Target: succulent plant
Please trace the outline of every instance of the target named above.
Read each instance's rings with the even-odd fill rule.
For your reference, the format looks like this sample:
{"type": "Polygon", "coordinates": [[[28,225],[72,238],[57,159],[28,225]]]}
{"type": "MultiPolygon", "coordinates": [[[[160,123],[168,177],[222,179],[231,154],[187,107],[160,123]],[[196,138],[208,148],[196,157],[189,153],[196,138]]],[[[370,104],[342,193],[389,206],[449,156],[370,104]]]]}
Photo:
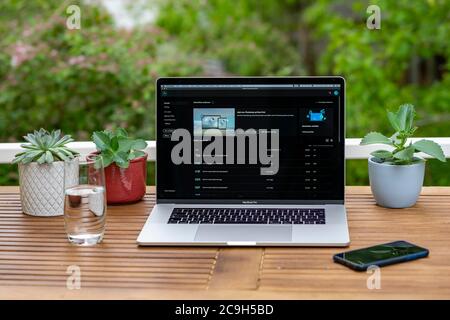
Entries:
{"type": "Polygon", "coordinates": [[[440,145],[433,141],[424,139],[419,140],[413,143],[411,142],[407,143],[409,138],[415,133],[418,127],[414,126],[415,110],[413,105],[409,104],[402,104],[396,112],[387,111],[387,117],[395,132],[390,138],[378,132],[370,132],[361,141],[360,145],[378,144],[382,144],[390,146],[392,150],[377,150],[371,153],[377,162],[381,162],[391,163],[397,165],[407,165],[413,163],[422,161],[422,159],[415,157],[415,153],[422,152],[443,162],[447,161],[440,145]]]}
{"type": "Polygon", "coordinates": [[[78,154],[76,151],[72,150],[65,145],[68,143],[74,141],[69,134],[61,137],[61,130],[53,130],[51,133],[46,130],[41,128],[39,131],[35,131],[24,136],[24,139],[29,143],[21,144],[21,147],[26,150],[15,155],[14,163],[19,163],[26,164],[32,162],[36,162],[39,164],[50,163],[57,161],[71,160],[78,154]]]}
{"type": "Polygon", "coordinates": [[[113,132],[107,130],[94,132],[92,138],[103,160],[104,167],[106,167],[113,163],[122,168],[128,168],[130,161],[134,159],[145,155],[144,149],[148,146],[144,139],[131,139],[125,129],[120,128],[113,132]]]}

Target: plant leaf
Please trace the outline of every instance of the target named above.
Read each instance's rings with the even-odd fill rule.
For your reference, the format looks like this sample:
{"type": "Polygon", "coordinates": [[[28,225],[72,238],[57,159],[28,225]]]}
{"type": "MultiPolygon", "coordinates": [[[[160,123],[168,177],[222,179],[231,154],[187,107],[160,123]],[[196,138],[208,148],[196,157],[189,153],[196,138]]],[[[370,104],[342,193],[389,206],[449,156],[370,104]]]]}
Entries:
{"type": "Polygon", "coordinates": [[[70,142],[75,141],[71,138],[72,137],[67,135],[63,137],[53,144],[51,145],[54,147],[61,147],[70,142]]]}
{"type": "Polygon", "coordinates": [[[400,135],[399,132],[397,132],[393,134],[390,138],[390,140],[394,143],[392,144],[397,144],[397,145],[401,143],[401,139],[400,141],[399,136],[400,135]]]}
{"type": "Polygon", "coordinates": [[[66,147],[60,147],[56,148],[52,148],[52,150],[55,149],[62,153],[63,153],[70,158],[71,158],[75,157],[73,156],[78,154],[79,153],[75,151],[66,147]]]}
{"type": "Polygon", "coordinates": [[[118,166],[125,169],[129,167],[129,162],[116,162],[117,166],[118,166]]]}
{"type": "Polygon", "coordinates": [[[43,155],[43,152],[40,152],[40,154],[33,157],[34,156],[30,156],[24,155],[24,156],[21,161],[24,165],[25,164],[32,162],[36,159],[41,155],[43,155]]]}
{"type": "Polygon", "coordinates": [[[103,165],[105,168],[109,166],[113,161],[112,156],[110,153],[105,153],[101,155],[103,161],[103,165]]]}
{"type": "Polygon", "coordinates": [[[13,165],[14,164],[21,162],[23,163],[24,155],[24,154],[20,155],[16,155],[14,159],[12,161],[13,165]]]}
{"type": "Polygon", "coordinates": [[[43,153],[42,154],[37,160],[38,165],[39,164],[43,164],[46,160],[46,154],[45,152],[43,153]]]}
{"type": "Polygon", "coordinates": [[[446,162],[446,159],[442,149],[440,145],[433,141],[423,139],[416,142],[412,145],[416,150],[423,152],[439,160],[439,161],[446,162]]]}
{"type": "Polygon", "coordinates": [[[391,140],[387,137],[380,133],[376,132],[370,132],[361,140],[360,145],[379,144],[384,144],[391,145],[393,144],[391,140]]]}
{"type": "Polygon", "coordinates": [[[61,130],[54,130],[50,133],[49,140],[49,146],[51,147],[55,145],[59,138],[61,132],[59,131],[61,130]]]}
{"type": "Polygon", "coordinates": [[[28,152],[21,152],[16,154],[15,153],[15,157],[18,157],[23,155],[27,153],[28,152]]]}
{"type": "Polygon", "coordinates": [[[393,156],[392,152],[384,150],[377,150],[371,153],[370,154],[375,157],[383,160],[392,158],[393,156]]]}
{"type": "Polygon", "coordinates": [[[417,131],[418,127],[414,126],[412,127],[411,128],[409,132],[409,136],[411,136],[417,131]]]}
{"type": "Polygon", "coordinates": [[[51,163],[54,161],[54,158],[51,152],[50,151],[46,151],[45,154],[45,162],[50,164],[51,163]]]}
{"type": "Polygon", "coordinates": [[[119,137],[116,136],[112,137],[112,138],[110,142],[110,148],[114,151],[118,151],[119,147],[119,143],[118,138],[119,137]]]}
{"type": "Polygon", "coordinates": [[[404,149],[397,152],[393,154],[393,157],[399,160],[401,160],[409,163],[410,162],[412,161],[414,155],[415,149],[415,147],[411,145],[404,149]]]}
{"type": "Polygon", "coordinates": [[[108,149],[110,144],[110,139],[108,135],[104,132],[100,131],[95,131],[97,132],[94,132],[92,137],[95,144],[98,150],[102,151],[108,149]]]}
{"type": "Polygon", "coordinates": [[[146,144],[145,140],[141,139],[137,139],[133,141],[133,143],[132,147],[134,150],[138,150],[145,149],[147,146],[147,142],[146,144]]]}
{"type": "Polygon", "coordinates": [[[30,134],[25,135],[27,136],[23,136],[24,140],[25,140],[31,144],[32,145],[38,146],[38,144],[36,140],[34,135],[30,134]]]}
{"type": "Polygon", "coordinates": [[[388,111],[387,114],[388,119],[392,127],[393,127],[396,132],[401,131],[400,125],[397,119],[397,115],[395,113],[388,111]]]}
{"type": "Polygon", "coordinates": [[[15,160],[14,158],[13,163],[16,163],[20,162],[24,164],[31,162],[37,157],[41,155],[43,151],[41,150],[27,150],[24,152],[22,152],[15,155],[15,160]]]}
{"type": "Polygon", "coordinates": [[[128,154],[132,148],[134,143],[134,141],[124,137],[120,137],[118,141],[119,145],[118,151],[127,153],[128,154]]]}
{"type": "Polygon", "coordinates": [[[25,153],[25,157],[28,158],[34,158],[41,155],[44,151],[45,152],[44,150],[33,150],[29,151],[26,151],[25,153]]]}
{"type": "Polygon", "coordinates": [[[25,149],[34,150],[41,150],[40,148],[34,145],[28,144],[21,144],[20,146],[25,149]]]}
{"type": "Polygon", "coordinates": [[[116,136],[121,137],[128,137],[128,134],[126,130],[122,128],[118,128],[116,131],[116,136]]]}
{"type": "Polygon", "coordinates": [[[400,129],[400,130],[397,131],[402,131],[409,132],[412,128],[413,122],[415,115],[414,106],[410,104],[404,104],[399,107],[399,108],[396,115],[397,121],[399,125],[400,129]]]}
{"type": "Polygon", "coordinates": [[[146,153],[142,151],[137,150],[139,151],[134,151],[129,154],[128,159],[128,160],[132,160],[136,158],[144,156],[146,153]]]}
{"type": "Polygon", "coordinates": [[[69,156],[72,158],[77,155],[78,155],[80,154],[76,151],[72,149],[67,147],[62,147],[64,148],[57,148],[60,149],[64,149],[67,153],[71,154],[69,156]]]}
{"type": "MultiPolygon", "coordinates": [[[[67,161],[71,160],[68,158],[70,157],[67,157],[64,153],[59,151],[60,150],[53,150],[52,152],[58,156],[60,160],[67,161]]],[[[50,150],[52,150],[51,148],[50,150]]]]}
{"type": "Polygon", "coordinates": [[[124,168],[128,168],[129,164],[128,158],[128,154],[124,152],[118,152],[114,154],[113,159],[113,160],[119,167],[124,168]]]}

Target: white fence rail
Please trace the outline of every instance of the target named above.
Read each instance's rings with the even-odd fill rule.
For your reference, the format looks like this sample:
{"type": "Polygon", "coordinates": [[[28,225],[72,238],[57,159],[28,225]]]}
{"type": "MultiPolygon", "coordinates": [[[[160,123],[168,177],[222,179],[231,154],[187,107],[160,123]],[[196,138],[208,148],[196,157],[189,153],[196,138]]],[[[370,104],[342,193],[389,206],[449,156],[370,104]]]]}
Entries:
{"type": "MultiPolygon", "coordinates": [[[[346,159],[368,159],[370,152],[371,152],[381,148],[389,147],[387,146],[374,145],[366,146],[359,146],[361,138],[347,138],[345,145],[346,159]]],[[[20,143],[0,143],[0,163],[10,163],[13,159],[15,154],[21,152],[20,143]]],[[[93,142],[74,142],[67,145],[71,148],[83,154],[87,154],[96,150],[93,142]]],[[[447,158],[450,158],[450,138],[426,138],[434,141],[442,146],[444,153],[447,158]]],[[[147,141],[148,145],[147,149],[145,151],[149,154],[148,161],[155,161],[156,157],[156,141],[147,141]]],[[[424,138],[416,138],[412,140],[413,142],[424,138]]],[[[419,154],[425,158],[429,157],[424,154],[419,154]]]]}

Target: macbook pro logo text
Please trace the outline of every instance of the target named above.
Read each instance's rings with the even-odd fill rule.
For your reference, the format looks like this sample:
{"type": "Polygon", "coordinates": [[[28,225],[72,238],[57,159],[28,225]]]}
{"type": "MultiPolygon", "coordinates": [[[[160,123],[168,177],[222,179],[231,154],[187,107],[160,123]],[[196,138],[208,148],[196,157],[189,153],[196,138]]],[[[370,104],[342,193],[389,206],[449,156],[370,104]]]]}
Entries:
{"type": "Polygon", "coordinates": [[[207,164],[211,165],[230,164],[261,164],[260,175],[276,175],[279,169],[279,129],[249,129],[245,130],[241,129],[223,129],[227,127],[226,120],[218,115],[212,115],[201,119],[201,130],[192,136],[188,130],[180,128],[173,131],[171,135],[171,140],[179,142],[172,148],[171,155],[172,162],[177,165],[184,164],[207,164]]]}

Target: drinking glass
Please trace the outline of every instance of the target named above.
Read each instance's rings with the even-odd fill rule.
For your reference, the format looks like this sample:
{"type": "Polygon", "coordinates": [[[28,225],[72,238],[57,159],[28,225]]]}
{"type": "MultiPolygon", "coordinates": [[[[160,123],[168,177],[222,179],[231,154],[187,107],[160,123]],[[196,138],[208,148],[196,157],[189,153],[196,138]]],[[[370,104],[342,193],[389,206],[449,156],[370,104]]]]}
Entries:
{"type": "Polygon", "coordinates": [[[85,157],[78,157],[73,160],[65,162],[64,178],[65,184],[65,191],[64,214],[65,228],[69,241],[74,244],[81,245],[94,245],[102,241],[105,229],[106,211],[106,200],[104,168],[102,158],[96,155],[89,155],[85,157]]]}

